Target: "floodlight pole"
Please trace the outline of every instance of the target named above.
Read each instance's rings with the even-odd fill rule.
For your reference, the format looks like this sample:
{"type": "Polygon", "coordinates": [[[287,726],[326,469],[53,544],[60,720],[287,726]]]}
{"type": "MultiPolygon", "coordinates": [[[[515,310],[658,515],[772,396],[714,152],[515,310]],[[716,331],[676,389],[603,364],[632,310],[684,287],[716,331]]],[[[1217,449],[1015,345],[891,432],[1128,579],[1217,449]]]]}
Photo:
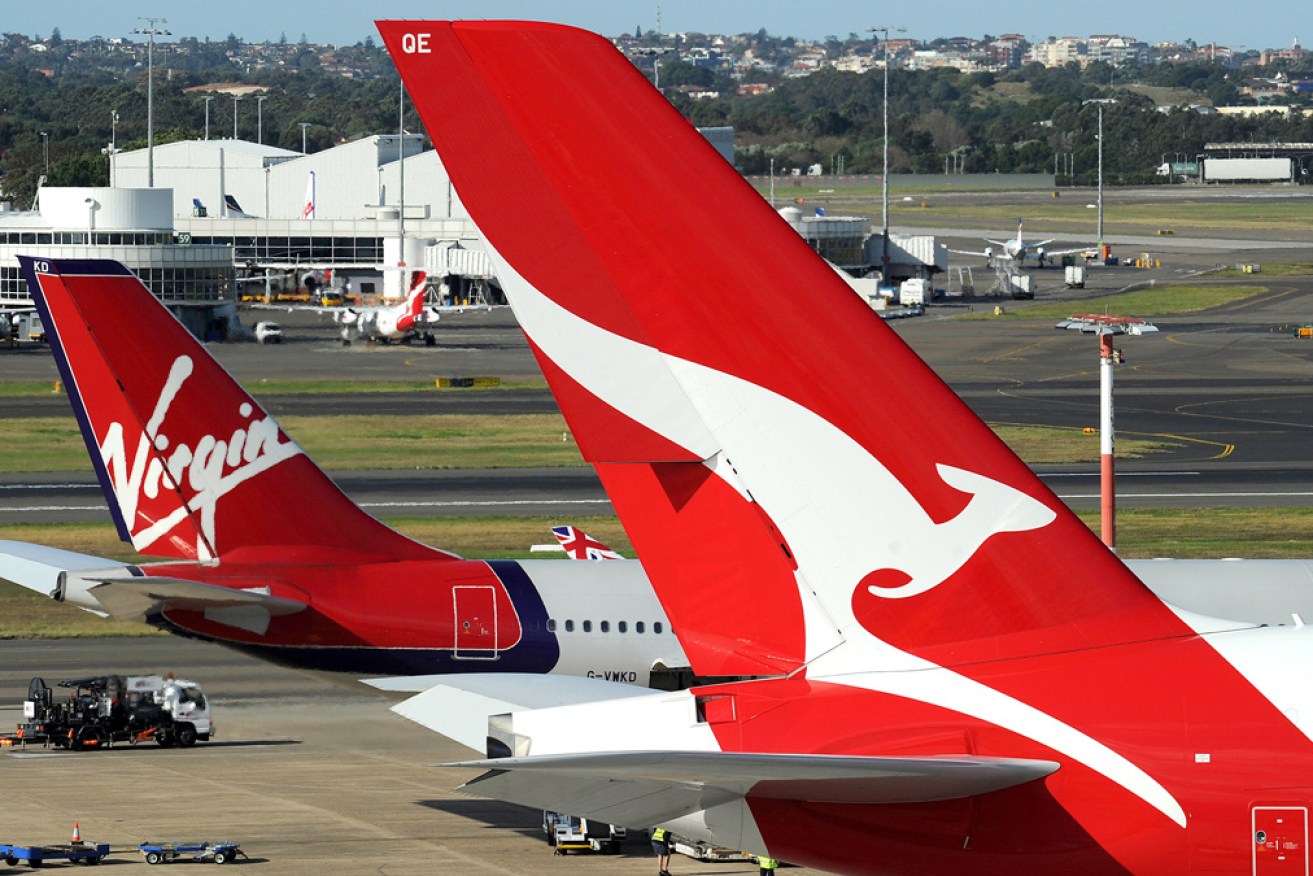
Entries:
{"type": "Polygon", "coordinates": [[[882,245],[881,268],[881,285],[887,287],[889,283],[889,199],[888,180],[889,162],[888,158],[889,150],[888,135],[889,63],[888,37],[890,30],[905,32],[905,28],[887,25],[877,25],[870,28],[873,33],[882,33],[883,68],[883,99],[882,112],[883,122],[882,133],[883,147],[882,170],[882,245]]]}
{"type": "Polygon", "coordinates": [[[1101,103],[1098,107],[1098,181],[1097,204],[1097,238],[1101,256],[1104,244],[1104,203],[1103,156],[1104,140],[1103,131],[1103,107],[1101,103]]]}
{"type": "Polygon", "coordinates": [[[148,70],[147,93],[148,100],[147,139],[147,188],[154,188],[154,174],[153,151],[154,147],[153,90],[153,40],[156,35],[170,35],[169,31],[155,27],[160,23],[165,23],[166,19],[159,17],[143,17],[139,19],[147,23],[147,27],[134,29],[133,33],[144,34],[148,36],[148,70]]]}
{"type": "Polygon", "coordinates": [[[1103,169],[1103,112],[1105,104],[1118,103],[1116,99],[1110,98],[1086,99],[1083,104],[1097,104],[1098,115],[1097,150],[1098,171],[1097,178],[1097,237],[1100,261],[1105,260],[1104,235],[1104,192],[1103,169]]]}

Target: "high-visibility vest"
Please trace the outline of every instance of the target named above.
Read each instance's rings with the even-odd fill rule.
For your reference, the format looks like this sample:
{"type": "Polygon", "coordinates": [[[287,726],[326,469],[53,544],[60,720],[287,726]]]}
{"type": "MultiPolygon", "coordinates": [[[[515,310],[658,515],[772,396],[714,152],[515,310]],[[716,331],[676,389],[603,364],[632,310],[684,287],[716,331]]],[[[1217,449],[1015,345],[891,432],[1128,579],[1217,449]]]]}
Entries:
{"type": "Polygon", "coordinates": [[[760,868],[763,869],[775,870],[778,866],[777,860],[767,856],[758,856],[757,860],[760,868]]]}
{"type": "Polygon", "coordinates": [[[657,842],[665,841],[667,834],[667,830],[663,828],[657,828],[653,830],[652,841],[657,842]]]}

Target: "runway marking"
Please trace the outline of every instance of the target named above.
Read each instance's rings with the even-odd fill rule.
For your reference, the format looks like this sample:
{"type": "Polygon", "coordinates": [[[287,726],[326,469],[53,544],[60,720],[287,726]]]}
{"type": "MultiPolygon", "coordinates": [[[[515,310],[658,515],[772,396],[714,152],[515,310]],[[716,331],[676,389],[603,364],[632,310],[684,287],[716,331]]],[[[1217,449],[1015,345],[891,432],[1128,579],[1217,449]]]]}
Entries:
{"type": "Polygon", "coordinates": [[[52,483],[48,484],[0,484],[0,490],[24,490],[47,489],[74,489],[99,490],[99,485],[95,484],[81,483],[52,483]]]}
{"type": "Polygon", "coordinates": [[[45,506],[24,506],[4,507],[0,508],[0,513],[9,512],[51,512],[74,511],[106,511],[107,507],[103,504],[82,506],[53,505],[45,506]]]}
{"type": "Polygon", "coordinates": [[[608,499],[563,500],[545,499],[526,499],[520,500],[456,501],[416,501],[357,503],[364,508],[425,507],[489,507],[535,505],[605,505],[610,503],[608,499]]]}
{"type": "MultiPolygon", "coordinates": [[[[1180,472],[1166,471],[1146,471],[1144,472],[1117,472],[1117,478],[1130,477],[1199,477],[1203,472],[1195,471],[1184,471],[1180,472]]],[[[1096,479],[1102,476],[1098,470],[1088,472],[1069,472],[1039,473],[1040,478],[1052,478],[1075,477],[1096,479]]]]}
{"type": "MultiPolygon", "coordinates": [[[[1272,491],[1270,492],[1198,492],[1126,493],[1118,492],[1115,496],[1119,499],[1173,499],[1196,498],[1278,498],[1293,497],[1304,498],[1313,497],[1313,491],[1292,491],[1286,492],[1272,491]]],[[[1059,498],[1064,500],[1085,499],[1100,499],[1102,494],[1096,493],[1087,494],[1059,494],[1059,498]]]]}
{"type": "MultiPolygon", "coordinates": [[[[609,498],[568,500],[542,499],[467,501],[423,501],[365,502],[356,503],[363,508],[441,508],[486,507],[544,506],[577,505],[581,506],[596,505],[610,505],[609,498]]],[[[0,513],[67,512],[106,511],[106,507],[102,504],[95,505],[52,505],[0,507],[0,513]]]]}

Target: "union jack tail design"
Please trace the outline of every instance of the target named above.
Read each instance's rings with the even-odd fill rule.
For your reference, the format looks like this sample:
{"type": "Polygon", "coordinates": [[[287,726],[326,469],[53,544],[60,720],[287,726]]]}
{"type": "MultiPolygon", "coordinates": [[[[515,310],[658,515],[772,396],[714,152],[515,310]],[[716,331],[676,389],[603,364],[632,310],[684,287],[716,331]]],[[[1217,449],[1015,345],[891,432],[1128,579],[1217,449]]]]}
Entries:
{"type": "Polygon", "coordinates": [[[582,560],[605,560],[624,559],[621,555],[576,527],[568,525],[552,527],[552,531],[562,547],[571,559],[582,560]]]}

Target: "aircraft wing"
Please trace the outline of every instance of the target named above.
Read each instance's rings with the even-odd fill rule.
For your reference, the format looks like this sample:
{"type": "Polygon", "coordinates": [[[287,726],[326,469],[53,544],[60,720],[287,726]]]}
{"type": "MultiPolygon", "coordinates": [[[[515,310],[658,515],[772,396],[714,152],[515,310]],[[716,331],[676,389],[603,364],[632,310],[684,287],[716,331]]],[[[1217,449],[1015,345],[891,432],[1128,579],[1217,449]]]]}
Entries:
{"type": "Polygon", "coordinates": [[[444,766],[489,770],[460,787],[469,793],[546,809],[558,809],[611,823],[633,826],[661,824],[744,797],[806,801],[810,803],[853,803],[876,804],[917,803],[972,797],[1041,779],[1055,772],[1059,765],[1052,761],[961,756],[943,757],[879,757],[679,751],[623,751],[602,753],[490,759],[453,763],[444,766]]]}
{"type": "Polygon", "coordinates": [[[313,312],[317,314],[340,314],[348,312],[357,312],[371,308],[354,307],[345,305],[329,306],[302,304],[250,303],[249,308],[255,310],[290,312],[313,312]]]}
{"type": "Polygon", "coordinates": [[[587,677],[557,676],[547,679],[537,674],[513,673],[454,673],[438,676],[421,676],[368,679],[363,682],[383,691],[418,693],[392,707],[392,711],[478,751],[485,750],[489,728],[489,717],[510,712],[613,700],[651,694],[649,689],[587,677]]]}

